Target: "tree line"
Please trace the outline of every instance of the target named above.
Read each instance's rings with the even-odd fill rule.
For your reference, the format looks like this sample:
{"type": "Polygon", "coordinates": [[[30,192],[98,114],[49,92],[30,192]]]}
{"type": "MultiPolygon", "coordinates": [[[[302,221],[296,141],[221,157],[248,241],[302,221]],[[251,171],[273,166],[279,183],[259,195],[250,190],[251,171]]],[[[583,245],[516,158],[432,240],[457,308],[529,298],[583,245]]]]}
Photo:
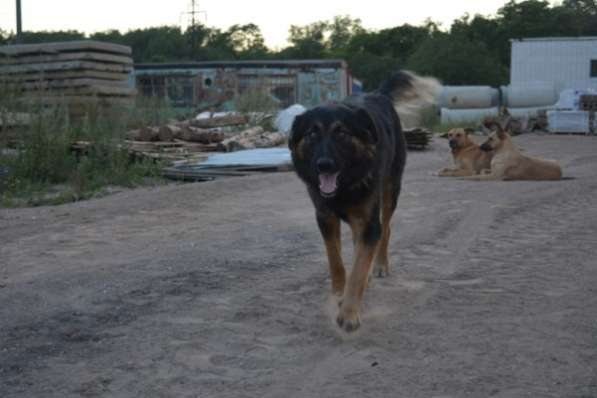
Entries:
{"type": "MultiPolygon", "coordinates": [[[[375,88],[384,77],[397,68],[405,68],[440,78],[445,84],[462,85],[499,85],[508,83],[510,59],[510,40],[519,38],[563,36],[597,36],[597,0],[566,0],[554,5],[542,0],[529,0],[518,2],[511,0],[498,10],[495,16],[465,15],[454,21],[450,27],[443,27],[430,20],[419,26],[406,24],[381,30],[370,30],[363,27],[360,20],[349,16],[337,16],[332,20],[316,22],[305,26],[292,25],[289,30],[288,47],[276,51],[267,47],[259,27],[254,24],[234,25],[225,30],[203,25],[192,26],[184,30],[175,26],[154,27],[123,32],[112,30],[86,35],[80,31],[23,32],[22,42],[27,43],[89,39],[105,41],[132,46],[134,62],[173,62],[227,60],[309,59],[345,59],[354,76],[362,80],[366,89],[375,88]]],[[[14,43],[15,35],[0,31],[0,44],[14,43]]]]}

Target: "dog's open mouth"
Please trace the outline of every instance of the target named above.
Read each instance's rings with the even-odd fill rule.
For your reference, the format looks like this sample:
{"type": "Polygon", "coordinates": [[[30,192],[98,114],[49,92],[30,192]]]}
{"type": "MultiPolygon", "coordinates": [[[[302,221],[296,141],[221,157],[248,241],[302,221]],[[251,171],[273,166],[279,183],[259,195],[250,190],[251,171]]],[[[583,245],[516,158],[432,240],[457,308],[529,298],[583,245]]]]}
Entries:
{"type": "Polygon", "coordinates": [[[335,173],[323,173],[319,174],[319,178],[320,186],[319,184],[320,194],[325,198],[329,198],[334,197],[337,191],[338,187],[338,178],[340,171],[335,173]]]}

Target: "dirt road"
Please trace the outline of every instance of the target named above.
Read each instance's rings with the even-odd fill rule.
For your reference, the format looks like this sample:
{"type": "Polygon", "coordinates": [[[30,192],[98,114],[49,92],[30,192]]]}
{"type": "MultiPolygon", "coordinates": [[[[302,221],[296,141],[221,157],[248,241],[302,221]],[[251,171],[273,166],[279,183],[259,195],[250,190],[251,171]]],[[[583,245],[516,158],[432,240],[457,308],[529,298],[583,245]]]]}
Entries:
{"type": "MultiPolygon", "coordinates": [[[[480,183],[438,178],[431,174],[450,163],[446,142],[437,140],[432,151],[410,154],[391,245],[393,272],[388,279],[376,280],[365,295],[362,329],[353,336],[342,335],[336,330],[323,246],[306,193],[295,175],[288,173],[130,191],[97,200],[56,207],[0,211],[0,397],[404,397],[408,398],[513,397],[597,397],[597,138],[529,135],[514,139],[530,154],[560,159],[569,181],[480,183]]],[[[346,234],[345,259],[351,258],[351,248],[346,234]]]]}

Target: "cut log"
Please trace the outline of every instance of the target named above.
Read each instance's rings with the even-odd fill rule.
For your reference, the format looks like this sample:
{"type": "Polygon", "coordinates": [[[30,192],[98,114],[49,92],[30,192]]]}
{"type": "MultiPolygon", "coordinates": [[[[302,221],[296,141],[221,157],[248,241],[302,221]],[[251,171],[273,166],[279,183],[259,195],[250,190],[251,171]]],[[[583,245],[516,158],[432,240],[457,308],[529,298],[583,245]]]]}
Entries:
{"type": "Polygon", "coordinates": [[[247,124],[248,120],[246,116],[242,115],[226,115],[228,116],[214,117],[215,118],[197,119],[191,120],[190,122],[193,127],[204,128],[208,128],[239,125],[247,124]]]}
{"type": "Polygon", "coordinates": [[[152,127],[142,127],[142,128],[135,130],[128,131],[125,135],[126,139],[132,141],[140,141],[144,142],[159,141],[159,129],[152,127]]]}
{"type": "Polygon", "coordinates": [[[249,141],[251,137],[254,137],[264,133],[264,131],[262,127],[257,126],[244,131],[239,134],[224,140],[218,146],[220,151],[229,152],[235,151],[241,149],[251,149],[246,147],[249,141]]]}
{"type": "Polygon", "coordinates": [[[174,129],[176,129],[181,130],[175,126],[172,126],[166,125],[164,126],[159,127],[158,131],[158,135],[159,141],[173,141],[175,137],[175,134],[174,129]]]}
{"type": "Polygon", "coordinates": [[[256,148],[266,148],[275,147],[283,144],[286,140],[285,136],[278,132],[273,132],[258,137],[254,142],[256,148]]]}
{"type": "Polygon", "coordinates": [[[218,143],[224,140],[224,134],[220,132],[207,130],[193,127],[190,126],[183,129],[181,139],[191,142],[196,142],[204,144],[218,143]]]}
{"type": "Polygon", "coordinates": [[[278,132],[265,133],[261,127],[257,127],[245,131],[240,134],[223,141],[219,146],[219,150],[229,152],[240,150],[259,148],[266,148],[278,146],[284,143],[286,140],[285,136],[278,132]]]}

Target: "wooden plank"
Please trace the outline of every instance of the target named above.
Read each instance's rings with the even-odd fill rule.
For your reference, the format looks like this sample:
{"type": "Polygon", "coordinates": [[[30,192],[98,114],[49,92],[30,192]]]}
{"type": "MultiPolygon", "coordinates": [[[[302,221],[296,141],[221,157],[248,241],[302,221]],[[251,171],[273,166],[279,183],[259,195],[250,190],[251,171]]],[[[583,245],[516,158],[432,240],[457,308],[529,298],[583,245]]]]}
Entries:
{"type": "Polygon", "coordinates": [[[32,73],[22,74],[0,75],[0,80],[9,81],[7,82],[34,81],[58,80],[84,78],[109,80],[116,81],[128,81],[129,74],[125,72],[112,72],[89,70],[74,70],[72,71],[52,71],[44,73],[32,73]]]}
{"type": "Polygon", "coordinates": [[[93,70],[122,73],[132,71],[132,65],[127,65],[111,64],[88,61],[64,61],[66,62],[46,63],[19,65],[0,66],[0,74],[12,74],[33,73],[57,71],[84,70],[93,70]]]}
{"type": "Polygon", "coordinates": [[[119,81],[83,78],[83,79],[58,80],[44,81],[15,83],[15,87],[27,90],[41,90],[65,88],[84,87],[95,87],[99,86],[106,87],[112,87],[129,88],[128,81],[119,81]]]}
{"type": "Polygon", "coordinates": [[[59,62],[77,60],[82,60],[95,61],[128,65],[132,65],[133,61],[131,57],[111,54],[86,52],[74,52],[72,53],[60,53],[48,55],[42,55],[18,57],[12,57],[0,58],[0,65],[16,65],[29,64],[44,63],[59,62]]]}
{"type": "MultiPolygon", "coordinates": [[[[56,88],[38,91],[42,95],[47,97],[56,96],[79,96],[84,95],[111,96],[137,96],[137,90],[133,88],[127,87],[96,86],[86,86],[84,87],[78,87],[56,88]]],[[[35,93],[36,91],[32,90],[31,92],[35,93]]]]}
{"type": "Polygon", "coordinates": [[[17,45],[12,45],[0,46],[0,54],[7,56],[21,56],[29,54],[50,54],[63,52],[84,51],[93,50],[101,52],[117,54],[131,55],[132,51],[131,47],[109,43],[90,40],[83,40],[79,41],[74,41],[54,43],[31,44],[17,45]]]}
{"type": "Polygon", "coordinates": [[[81,106],[93,105],[112,106],[133,106],[135,102],[135,97],[107,97],[85,96],[41,96],[33,95],[25,98],[22,100],[25,102],[36,104],[42,103],[48,105],[58,105],[81,106]]]}

